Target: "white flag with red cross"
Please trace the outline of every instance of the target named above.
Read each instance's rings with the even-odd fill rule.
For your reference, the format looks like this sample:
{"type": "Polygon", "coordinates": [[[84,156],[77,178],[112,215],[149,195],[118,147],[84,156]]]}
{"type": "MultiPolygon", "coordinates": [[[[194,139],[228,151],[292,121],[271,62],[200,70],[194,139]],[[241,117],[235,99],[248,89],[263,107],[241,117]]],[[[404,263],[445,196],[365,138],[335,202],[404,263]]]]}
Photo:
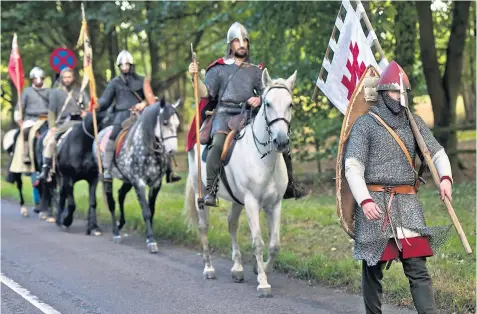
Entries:
{"type": "Polygon", "coordinates": [[[377,69],[383,70],[389,62],[383,57],[378,64],[375,57],[372,49],[375,44],[379,45],[375,32],[370,27],[365,27],[368,34],[366,35],[361,23],[361,19],[366,17],[366,13],[360,1],[356,1],[356,9],[354,9],[349,0],[343,0],[335,24],[316,84],[316,85],[341,112],[345,115],[348,103],[361,76],[369,65],[373,65],[377,69]],[[341,17],[344,12],[346,13],[344,20],[341,17]],[[338,30],[339,37],[335,38],[338,30]]]}

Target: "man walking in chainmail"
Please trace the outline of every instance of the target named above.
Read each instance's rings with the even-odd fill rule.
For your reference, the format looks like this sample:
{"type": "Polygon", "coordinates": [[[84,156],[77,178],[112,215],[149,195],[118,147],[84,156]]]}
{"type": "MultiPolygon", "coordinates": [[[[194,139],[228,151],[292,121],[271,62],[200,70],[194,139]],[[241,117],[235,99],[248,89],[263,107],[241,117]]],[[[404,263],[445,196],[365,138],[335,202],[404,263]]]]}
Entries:
{"type": "MultiPolygon", "coordinates": [[[[207,107],[215,110],[212,125],[211,134],[212,142],[209,146],[206,163],[207,167],[207,193],[204,199],[205,206],[217,206],[216,193],[221,162],[220,158],[226,137],[230,131],[228,123],[232,117],[242,112],[242,104],[245,103],[254,109],[261,106],[262,79],[262,66],[250,63],[250,42],[247,31],[244,26],[236,22],[228,29],[226,56],[215,61],[208,67],[204,82],[199,79],[199,97],[208,99],[209,103],[207,107]]],[[[284,198],[301,198],[306,194],[304,188],[296,183],[293,176],[290,152],[284,152],[283,156],[287,167],[288,177],[288,186],[284,198]]],[[[189,72],[191,76],[198,72],[198,65],[191,63],[189,67],[189,72]]]]}
{"type": "MultiPolygon", "coordinates": [[[[409,280],[412,297],[418,313],[436,313],[431,279],[426,266],[426,258],[432,256],[434,251],[444,242],[451,227],[428,227],[425,222],[422,206],[417,195],[417,190],[419,179],[414,168],[414,159],[420,153],[404,108],[400,101],[400,72],[403,76],[404,89],[411,89],[408,78],[403,69],[393,60],[384,71],[377,84],[377,102],[371,108],[369,113],[358,118],[353,126],[345,154],[345,174],[352,193],[358,205],[355,211],[355,234],[354,257],[362,262],[362,289],[366,313],[381,313],[382,282],[384,266],[389,267],[392,260],[398,259],[402,262],[405,275],[409,280]]],[[[451,200],[452,188],[452,174],[449,160],[444,150],[420,117],[414,116],[441,179],[440,188],[441,198],[447,197],[451,200]]]]}

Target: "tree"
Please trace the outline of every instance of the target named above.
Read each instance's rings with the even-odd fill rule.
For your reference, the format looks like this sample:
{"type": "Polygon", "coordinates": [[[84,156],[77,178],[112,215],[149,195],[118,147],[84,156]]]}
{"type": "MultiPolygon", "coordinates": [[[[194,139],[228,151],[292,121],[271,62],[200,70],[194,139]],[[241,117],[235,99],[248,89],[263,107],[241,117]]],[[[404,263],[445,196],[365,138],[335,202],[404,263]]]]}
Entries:
{"type": "MultiPolygon", "coordinates": [[[[466,122],[470,125],[475,125],[476,119],[476,87],[475,83],[476,79],[476,60],[475,56],[476,52],[476,25],[475,20],[471,18],[467,32],[467,38],[465,46],[463,72],[461,90],[464,102],[466,118],[466,122]]],[[[470,10],[470,15],[475,17],[475,2],[472,2],[470,10]]]]}
{"type": "MultiPolygon", "coordinates": [[[[434,24],[433,15],[431,9],[431,2],[425,1],[416,1],[415,3],[418,14],[420,38],[421,59],[428,90],[432,103],[434,115],[434,126],[440,128],[447,128],[456,123],[456,105],[457,97],[460,91],[463,60],[463,48],[465,44],[467,26],[468,26],[470,2],[462,1],[453,2],[452,7],[452,21],[447,49],[444,74],[441,76],[436,48],[436,42],[434,32],[434,24]]],[[[448,130],[439,133],[437,136],[438,141],[449,151],[456,151],[457,141],[456,130],[448,130]]],[[[457,169],[457,156],[454,154],[450,156],[452,165],[457,169]]]]}
{"type": "Polygon", "coordinates": [[[417,44],[417,20],[416,11],[413,3],[408,1],[397,1],[393,4],[397,12],[396,13],[394,19],[394,32],[396,40],[396,44],[394,50],[395,58],[397,61],[408,75],[412,89],[409,95],[409,99],[412,105],[413,88],[417,85],[417,77],[413,75],[415,63],[416,55],[415,53],[417,44]]]}

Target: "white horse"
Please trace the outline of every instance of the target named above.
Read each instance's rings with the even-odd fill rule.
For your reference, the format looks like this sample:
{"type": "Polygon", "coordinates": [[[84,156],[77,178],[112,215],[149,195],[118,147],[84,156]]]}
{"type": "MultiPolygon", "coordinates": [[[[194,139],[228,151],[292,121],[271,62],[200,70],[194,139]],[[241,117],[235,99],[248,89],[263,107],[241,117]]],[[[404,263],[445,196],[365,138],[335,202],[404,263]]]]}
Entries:
{"type": "MultiPolygon", "coordinates": [[[[231,159],[224,169],[233,195],[242,205],[235,201],[227,191],[221,179],[219,185],[218,196],[233,203],[228,218],[228,227],[232,242],[232,259],[234,264],[231,270],[233,279],[238,282],[242,282],[244,277],[241,255],[236,235],[241,212],[244,206],[252,236],[252,244],[257,263],[256,267],[258,284],[257,290],[260,297],[271,297],[271,287],[268,282],[266,272],[272,269],[273,262],[279,252],[280,238],[281,203],[288,181],[286,167],[282,154],[289,146],[290,123],[292,115],[292,92],[296,77],[296,72],[286,80],[282,79],[272,80],[266,68],[261,75],[264,88],[261,106],[252,123],[248,124],[242,132],[243,137],[237,141],[231,159]],[[262,238],[259,220],[259,212],[263,208],[266,214],[270,237],[269,252],[269,258],[267,262],[263,261],[264,243],[262,238]]],[[[189,174],[186,189],[186,199],[185,210],[188,211],[191,222],[198,224],[203,248],[203,259],[205,266],[203,274],[206,279],[215,279],[215,271],[210,260],[210,255],[207,235],[209,222],[207,207],[199,208],[198,201],[198,176],[196,146],[188,152],[189,174]]],[[[206,164],[202,159],[201,167],[202,183],[204,188],[206,180],[206,164]]],[[[202,144],[201,155],[205,148],[202,144]]]]}

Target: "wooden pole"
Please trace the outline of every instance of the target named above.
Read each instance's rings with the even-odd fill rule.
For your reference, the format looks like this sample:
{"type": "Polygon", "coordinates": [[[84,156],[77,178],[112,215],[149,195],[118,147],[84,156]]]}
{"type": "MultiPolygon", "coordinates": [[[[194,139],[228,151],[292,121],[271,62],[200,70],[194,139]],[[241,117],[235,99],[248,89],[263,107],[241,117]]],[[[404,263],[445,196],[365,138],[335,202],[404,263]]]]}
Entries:
{"type": "MultiPolygon", "coordinates": [[[[102,161],[100,152],[100,148],[98,140],[98,130],[96,112],[96,104],[97,102],[95,90],[92,85],[92,79],[95,79],[91,77],[89,78],[90,94],[91,99],[90,102],[90,110],[92,114],[93,122],[94,135],[96,144],[96,151],[98,163],[98,170],[100,175],[102,175],[103,171],[102,161]]],[[[85,33],[79,36],[85,36],[88,30],[87,25],[84,6],[84,3],[81,3],[82,15],[83,22],[86,26],[82,29],[85,33]]],[[[92,70],[92,59],[90,65],[92,70]]],[[[86,54],[86,49],[84,49],[84,53],[86,54]]],[[[85,71],[84,75],[87,75],[87,72],[85,71]]],[[[93,71],[90,72],[93,74],[93,71]]],[[[86,41],[85,44],[86,46],[86,41]]]]}
{"type": "MultiPolygon", "coordinates": [[[[197,152],[197,158],[198,180],[198,188],[199,200],[203,199],[202,198],[202,186],[201,165],[201,161],[200,130],[200,106],[198,92],[198,73],[195,73],[193,77],[194,85],[194,93],[196,106],[195,115],[196,140],[197,152]]],[[[197,60],[195,52],[193,50],[193,44],[191,43],[192,62],[197,66],[197,60]]]]}
{"type": "MultiPolygon", "coordinates": [[[[433,162],[426,144],[423,137],[420,132],[418,127],[408,106],[407,99],[407,95],[403,87],[402,77],[402,73],[400,73],[401,97],[401,104],[404,105],[413,132],[420,150],[424,157],[426,163],[431,173],[433,180],[435,184],[439,190],[440,184],[440,178],[436,169],[433,162]]],[[[446,207],[462,243],[467,254],[471,254],[472,250],[470,246],[463,230],[449,199],[445,196],[443,201],[446,207]]]]}
{"type": "MultiPolygon", "coordinates": [[[[406,106],[406,110],[411,126],[412,130],[414,134],[418,145],[424,157],[426,163],[432,175],[433,180],[437,187],[441,186],[440,185],[440,179],[437,170],[434,165],[431,157],[427,147],[416,123],[409,108],[406,106]]],[[[462,243],[467,254],[471,254],[472,250],[469,244],[465,234],[457,217],[450,201],[446,196],[443,202],[445,204],[449,214],[462,243]]]]}
{"type": "MultiPolygon", "coordinates": [[[[363,12],[362,17],[364,22],[368,29],[368,31],[375,33],[374,30],[374,29],[368,17],[366,12],[363,6],[363,12]]],[[[385,53],[384,52],[380,44],[378,39],[377,38],[374,38],[373,42],[382,59],[386,59],[385,53]]],[[[362,7],[362,4],[360,0],[355,0],[357,4],[357,5],[362,7]]]]}
{"type": "MultiPolygon", "coordinates": [[[[16,76],[17,96],[17,100],[19,116],[19,120],[22,121],[21,125],[19,125],[20,129],[20,138],[23,142],[24,136],[23,123],[23,110],[22,106],[21,89],[21,85],[20,87],[21,82],[19,70],[19,61],[18,63],[19,55],[15,56],[15,66],[16,76]]],[[[18,34],[14,33],[14,37],[16,38],[18,34]]],[[[24,145],[21,145],[22,149],[23,151],[24,149],[24,145]]],[[[25,155],[25,152],[23,152],[23,155],[25,155]]],[[[18,42],[17,45],[18,47],[18,42]]]]}

